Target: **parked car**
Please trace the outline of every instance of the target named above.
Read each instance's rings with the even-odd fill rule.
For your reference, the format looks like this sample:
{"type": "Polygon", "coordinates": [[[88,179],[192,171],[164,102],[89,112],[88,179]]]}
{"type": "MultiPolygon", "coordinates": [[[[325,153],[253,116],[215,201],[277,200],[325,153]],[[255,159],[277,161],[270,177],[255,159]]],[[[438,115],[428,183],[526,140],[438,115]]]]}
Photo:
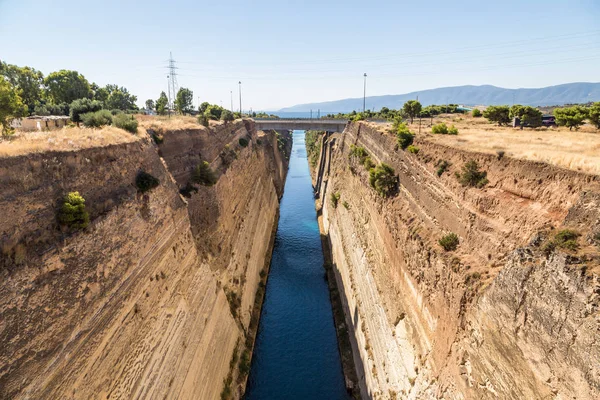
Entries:
{"type": "Polygon", "coordinates": [[[555,119],[555,117],[551,115],[543,115],[542,118],[542,126],[550,127],[553,126],[557,126],[555,119]]]}

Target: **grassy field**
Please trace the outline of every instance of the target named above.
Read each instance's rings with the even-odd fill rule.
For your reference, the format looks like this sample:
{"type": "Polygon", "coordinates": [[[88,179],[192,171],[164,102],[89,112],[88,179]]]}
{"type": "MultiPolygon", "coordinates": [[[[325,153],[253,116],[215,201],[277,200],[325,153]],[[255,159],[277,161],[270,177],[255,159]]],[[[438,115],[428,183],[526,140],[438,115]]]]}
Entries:
{"type": "MultiPolygon", "coordinates": [[[[522,129],[507,127],[499,127],[495,124],[491,124],[484,118],[473,118],[469,116],[457,115],[446,115],[434,118],[433,123],[445,122],[448,126],[454,124],[459,130],[459,135],[431,135],[431,125],[429,119],[423,119],[421,123],[421,134],[426,136],[426,140],[467,150],[495,154],[499,151],[504,151],[507,156],[523,159],[543,162],[578,171],[595,174],[600,174],[600,133],[591,125],[584,126],[578,131],[571,131],[567,128],[552,128],[522,129]]],[[[420,124],[416,121],[409,128],[414,132],[418,132],[420,124]]]]}

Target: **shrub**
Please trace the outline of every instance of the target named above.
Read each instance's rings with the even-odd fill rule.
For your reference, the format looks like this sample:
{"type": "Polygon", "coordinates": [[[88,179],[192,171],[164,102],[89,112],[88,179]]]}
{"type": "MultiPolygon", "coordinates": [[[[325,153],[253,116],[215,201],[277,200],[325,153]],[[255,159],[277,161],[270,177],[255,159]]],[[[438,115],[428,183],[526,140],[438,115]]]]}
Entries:
{"type": "Polygon", "coordinates": [[[497,150],[496,152],[498,160],[502,159],[504,157],[505,153],[505,151],[503,150],[497,150]]]}
{"type": "Polygon", "coordinates": [[[413,143],[414,139],[414,134],[413,134],[409,132],[403,132],[401,133],[397,133],[397,142],[399,147],[403,149],[405,149],[413,143]]]}
{"type": "Polygon", "coordinates": [[[114,116],[113,119],[113,125],[117,127],[125,130],[131,133],[137,133],[138,121],[132,116],[122,113],[114,116]]]}
{"type": "Polygon", "coordinates": [[[73,122],[78,123],[83,121],[81,117],[85,114],[100,111],[102,108],[102,103],[98,101],[92,100],[86,98],[82,98],[73,101],[70,105],[70,118],[73,122]]]}
{"type": "Polygon", "coordinates": [[[239,141],[238,140],[240,146],[244,147],[244,148],[248,146],[249,142],[247,138],[240,138],[239,141]]]}
{"type": "Polygon", "coordinates": [[[192,192],[196,193],[198,192],[198,188],[190,183],[189,181],[183,188],[180,188],[179,193],[185,197],[188,198],[190,198],[192,192]]]}
{"type": "Polygon", "coordinates": [[[457,178],[462,185],[467,186],[481,188],[489,182],[487,178],[487,173],[484,171],[479,171],[479,166],[475,160],[471,160],[462,166],[462,174],[457,172],[456,174],[457,178]]]}
{"type": "Polygon", "coordinates": [[[577,238],[581,235],[577,232],[569,229],[565,229],[558,232],[555,236],[554,241],[558,247],[574,251],[578,249],[579,246],[577,242],[577,238]]]}
{"type": "Polygon", "coordinates": [[[446,124],[444,123],[440,123],[435,125],[432,127],[432,133],[435,134],[448,134],[448,128],[446,124]]]}
{"type": "Polygon", "coordinates": [[[409,146],[408,146],[406,150],[410,153],[417,154],[418,154],[420,149],[418,147],[411,145],[409,146]]]}
{"type": "Polygon", "coordinates": [[[352,145],[350,147],[349,159],[356,158],[358,159],[359,163],[365,167],[365,169],[369,170],[375,166],[372,160],[366,151],[364,147],[352,145]]]}
{"type": "Polygon", "coordinates": [[[573,230],[565,229],[559,231],[554,237],[554,238],[545,243],[543,247],[542,246],[542,251],[547,255],[553,252],[557,247],[560,248],[572,251],[578,251],[579,245],[576,239],[581,235],[573,230]]]}
{"type": "Polygon", "coordinates": [[[454,233],[450,233],[445,235],[438,241],[438,242],[442,248],[446,251],[455,251],[459,244],[459,240],[458,236],[454,233]]]}
{"type": "Polygon", "coordinates": [[[375,163],[372,160],[370,156],[366,156],[368,157],[365,157],[363,162],[362,163],[366,170],[369,170],[375,167],[375,163]]]}
{"type": "Polygon", "coordinates": [[[209,162],[204,161],[197,165],[192,174],[192,182],[194,183],[201,184],[205,186],[210,186],[214,185],[217,181],[216,177],[214,173],[210,167],[209,162]]]}
{"type": "Polygon", "coordinates": [[[600,231],[596,233],[593,236],[593,240],[598,247],[600,247],[600,231]]]}
{"type": "Polygon", "coordinates": [[[448,129],[448,134],[451,135],[458,135],[458,129],[453,125],[451,125],[448,129]]]}
{"type": "Polygon", "coordinates": [[[228,110],[224,109],[221,114],[221,119],[226,125],[229,121],[230,122],[234,121],[234,117],[232,112],[228,110]]]}
{"type": "Polygon", "coordinates": [[[144,171],[140,171],[137,175],[135,180],[136,186],[140,192],[144,193],[158,186],[160,182],[157,178],[148,173],[144,171]]]}
{"type": "Polygon", "coordinates": [[[343,201],[343,203],[342,203],[345,208],[348,209],[350,208],[349,203],[347,201],[343,201]]]}
{"type": "Polygon", "coordinates": [[[472,116],[476,118],[478,118],[482,116],[482,112],[478,109],[473,109],[472,112],[472,116]]]}
{"type": "Polygon", "coordinates": [[[381,197],[387,197],[391,195],[395,190],[397,186],[397,180],[394,169],[390,166],[384,163],[380,163],[377,167],[370,170],[370,174],[369,178],[370,184],[377,192],[381,197]]]}
{"type": "Polygon", "coordinates": [[[337,208],[339,200],[341,196],[339,193],[335,192],[333,193],[331,193],[330,198],[333,208],[337,208]]]}
{"type": "Polygon", "coordinates": [[[164,138],[162,134],[159,134],[154,131],[149,131],[150,134],[154,142],[158,145],[162,144],[164,142],[164,138]]]}
{"type": "Polygon", "coordinates": [[[82,229],[87,227],[89,223],[89,215],[85,208],[85,199],[77,192],[70,192],[64,197],[63,202],[58,214],[58,219],[59,223],[73,229],[82,229]]]}
{"type": "Polygon", "coordinates": [[[436,171],[437,176],[440,177],[447,169],[450,165],[450,163],[444,160],[442,160],[438,163],[437,167],[439,168],[436,171]]]}
{"type": "Polygon", "coordinates": [[[88,127],[94,127],[98,128],[107,125],[111,125],[112,121],[112,117],[111,113],[107,110],[99,110],[101,111],[90,112],[79,116],[84,125],[88,127]]]}
{"type": "Polygon", "coordinates": [[[198,123],[203,126],[208,127],[209,127],[209,118],[206,114],[202,114],[198,116],[198,123]]]}

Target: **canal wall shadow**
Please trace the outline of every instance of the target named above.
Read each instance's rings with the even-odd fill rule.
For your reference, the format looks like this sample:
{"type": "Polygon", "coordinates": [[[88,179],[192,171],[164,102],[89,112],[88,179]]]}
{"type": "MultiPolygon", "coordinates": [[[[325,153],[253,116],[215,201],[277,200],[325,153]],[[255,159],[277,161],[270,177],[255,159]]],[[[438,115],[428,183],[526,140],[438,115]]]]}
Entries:
{"type": "MultiPolygon", "coordinates": [[[[347,316],[352,315],[348,307],[348,300],[342,286],[342,281],[337,266],[333,261],[331,246],[329,235],[323,233],[321,209],[318,209],[317,216],[319,221],[320,235],[324,259],[324,264],[329,290],[339,351],[342,362],[342,366],[348,393],[355,399],[359,399],[364,398],[361,394],[360,386],[366,387],[364,380],[365,378],[364,365],[358,350],[358,344],[355,338],[355,332],[358,327],[358,313],[354,311],[355,320],[348,320],[347,316]]],[[[368,393],[368,399],[372,398],[371,393],[368,393]]]]}

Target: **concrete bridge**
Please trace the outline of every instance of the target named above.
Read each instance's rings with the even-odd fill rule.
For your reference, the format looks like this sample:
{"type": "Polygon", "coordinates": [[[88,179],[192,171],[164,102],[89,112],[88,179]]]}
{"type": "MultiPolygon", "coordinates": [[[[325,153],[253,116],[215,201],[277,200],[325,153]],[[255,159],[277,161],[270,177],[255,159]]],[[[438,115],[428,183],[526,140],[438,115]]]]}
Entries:
{"type": "Polygon", "coordinates": [[[341,119],[302,119],[254,119],[257,130],[312,130],[332,132],[343,132],[344,129],[348,121],[341,119]]]}

